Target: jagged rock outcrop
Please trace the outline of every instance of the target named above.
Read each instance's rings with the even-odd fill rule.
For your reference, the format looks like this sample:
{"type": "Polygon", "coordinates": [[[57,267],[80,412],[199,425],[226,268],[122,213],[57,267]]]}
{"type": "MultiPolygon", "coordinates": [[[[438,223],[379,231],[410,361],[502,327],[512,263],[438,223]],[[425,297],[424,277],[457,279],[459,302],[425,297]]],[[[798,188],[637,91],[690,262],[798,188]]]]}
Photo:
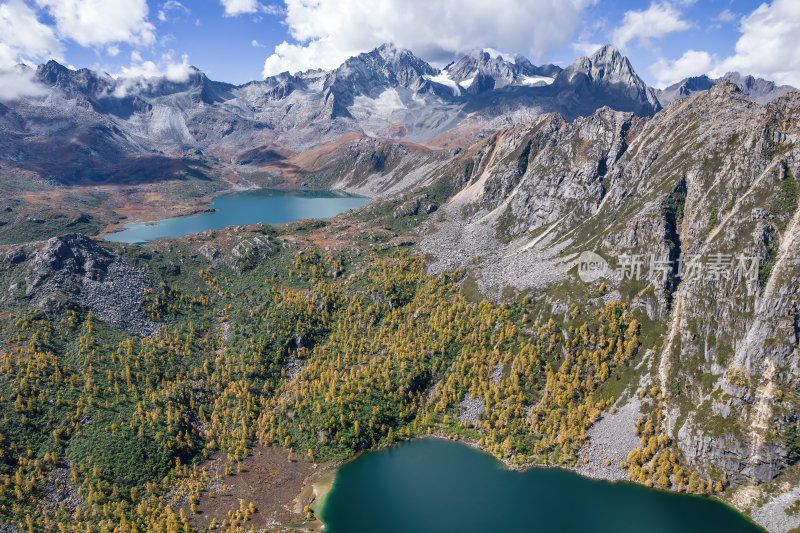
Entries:
{"type": "Polygon", "coordinates": [[[513,57],[513,62],[503,55],[490,50],[477,50],[465,56],[445,69],[449,78],[455,82],[467,93],[476,94],[489,90],[510,86],[542,86],[552,83],[553,79],[562,69],[554,65],[535,66],[522,56],[513,57]]]}
{"type": "Polygon", "coordinates": [[[765,104],[770,102],[790,92],[797,91],[795,87],[788,85],[778,85],[771,81],[749,75],[743,75],[737,72],[728,72],[721,78],[715,81],[719,82],[724,79],[731,81],[745,94],[758,103],[765,104]]]}
{"type": "Polygon", "coordinates": [[[569,98],[574,109],[583,111],[588,109],[586,102],[593,99],[608,99],[605,104],[616,110],[632,112],[639,116],[651,116],[662,108],[654,90],[644,83],[635,72],[629,60],[610,44],[601,48],[591,56],[577,59],[556,77],[551,89],[559,93],[559,98],[563,100],[569,98]]]}
{"type": "Polygon", "coordinates": [[[141,309],[146,289],[152,288],[152,283],[146,270],[134,266],[112,249],[104,247],[84,235],[72,234],[52,238],[39,248],[29,252],[31,270],[25,280],[25,292],[32,305],[46,312],[54,312],[75,306],[83,307],[113,327],[138,336],[153,336],[161,326],[147,317],[141,309]]]}

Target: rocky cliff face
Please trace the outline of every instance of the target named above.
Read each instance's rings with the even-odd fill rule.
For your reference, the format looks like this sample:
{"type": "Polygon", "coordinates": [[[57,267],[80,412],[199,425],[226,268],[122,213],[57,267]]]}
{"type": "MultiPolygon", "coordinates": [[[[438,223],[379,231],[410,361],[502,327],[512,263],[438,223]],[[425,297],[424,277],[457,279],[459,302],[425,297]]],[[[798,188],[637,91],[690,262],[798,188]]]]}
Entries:
{"type": "Polygon", "coordinates": [[[734,486],[768,482],[791,469],[797,456],[795,439],[800,409],[800,326],[800,210],[798,204],[800,93],[790,93],[764,106],[751,101],[733,82],[722,81],[700,96],[675,102],[650,120],[606,108],[569,124],[556,115],[545,115],[528,125],[505,129],[457,156],[444,173],[455,192],[430,224],[419,248],[431,258],[432,271],[464,267],[483,292],[496,297],[522,292],[535,295],[557,312],[566,310],[570,301],[584,304],[601,293],[626,300],[653,319],[653,355],[642,381],[661,389],[666,434],[689,462],[703,472],[722,471],[734,486]],[[596,252],[609,266],[588,281],[578,277],[583,252],[596,252]]]}
{"type": "Polygon", "coordinates": [[[579,110],[587,109],[581,100],[602,95],[610,99],[605,104],[620,111],[629,111],[641,116],[650,116],[662,108],[654,91],[638,77],[628,59],[620,54],[613,46],[606,45],[589,57],[584,57],[576,60],[557,76],[553,86],[562,98],[566,96],[573,98],[573,106],[579,110]]]}

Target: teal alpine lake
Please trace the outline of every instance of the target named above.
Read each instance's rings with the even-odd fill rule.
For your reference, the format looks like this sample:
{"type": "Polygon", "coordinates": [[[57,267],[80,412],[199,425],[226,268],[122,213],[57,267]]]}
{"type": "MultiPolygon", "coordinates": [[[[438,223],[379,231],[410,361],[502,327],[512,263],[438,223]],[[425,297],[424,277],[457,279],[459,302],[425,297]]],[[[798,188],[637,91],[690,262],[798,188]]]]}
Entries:
{"type": "Polygon", "coordinates": [[[659,491],[630,483],[614,483],[587,479],[569,471],[553,468],[533,468],[523,472],[510,471],[492,457],[461,443],[435,439],[422,439],[403,443],[388,449],[364,454],[341,467],[319,513],[328,533],[486,533],[707,533],[713,531],[732,533],[760,533],[760,529],[734,510],[712,499],[659,491]]]}
{"type": "Polygon", "coordinates": [[[176,238],[209,230],[218,230],[233,225],[248,225],[262,222],[273,225],[277,225],[308,218],[330,218],[342,212],[359,207],[367,202],[368,198],[329,191],[289,191],[269,189],[260,189],[251,191],[228,194],[215,198],[211,206],[215,211],[194,216],[173,218],[149,223],[131,223],[126,225],[123,231],[110,234],[105,237],[109,241],[141,244],[164,238],[176,238]]]}

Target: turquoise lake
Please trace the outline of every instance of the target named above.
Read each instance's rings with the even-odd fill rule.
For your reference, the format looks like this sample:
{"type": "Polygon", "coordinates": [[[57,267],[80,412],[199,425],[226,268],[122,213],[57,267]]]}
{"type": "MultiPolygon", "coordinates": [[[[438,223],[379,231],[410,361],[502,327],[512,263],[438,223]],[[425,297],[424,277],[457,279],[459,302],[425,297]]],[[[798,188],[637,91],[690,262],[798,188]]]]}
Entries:
{"type": "Polygon", "coordinates": [[[553,468],[533,468],[523,472],[510,471],[492,457],[460,443],[444,440],[422,439],[403,443],[388,449],[364,454],[341,467],[320,511],[320,516],[326,525],[325,533],[533,533],[757,533],[763,531],[732,509],[711,499],[659,491],[628,483],[613,483],[587,479],[571,472],[553,468]]]}
{"type": "Polygon", "coordinates": [[[109,241],[141,244],[164,238],[176,238],[209,230],[218,230],[233,225],[249,225],[262,222],[273,225],[277,225],[308,218],[330,218],[348,210],[356,208],[368,202],[367,198],[329,191],[289,191],[265,189],[229,194],[215,198],[211,205],[216,211],[188,217],[171,218],[155,222],[125,224],[125,230],[107,235],[105,239],[109,241]]]}

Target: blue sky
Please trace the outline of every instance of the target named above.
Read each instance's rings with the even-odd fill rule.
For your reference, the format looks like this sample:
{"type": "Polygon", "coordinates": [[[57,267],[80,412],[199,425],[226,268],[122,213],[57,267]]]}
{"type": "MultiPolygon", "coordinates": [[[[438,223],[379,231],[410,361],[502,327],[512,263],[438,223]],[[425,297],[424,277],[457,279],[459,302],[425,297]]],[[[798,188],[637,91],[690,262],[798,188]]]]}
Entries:
{"type": "Polygon", "coordinates": [[[130,63],[130,53],[138,50],[143,59],[159,63],[164,54],[168,54],[177,61],[185,54],[189,56],[189,63],[204,71],[213,79],[235,83],[242,83],[261,78],[265,59],[273,51],[275,46],[288,38],[282,16],[263,12],[226,16],[223,4],[212,0],[188,1],[180,2],[182,8],[166,2],[149,2],[149,19],[155,28],[157,43],[142,48],[128,43],[118,43],[120,53],[115,57],[109,56],[104,49],[86,48],[68,41],[65,56],[67,62],[78,67],[100,68],[110,72],[117,72],[130,63]],[[163,13],[164,20],[159,20],[159,13],[163,13]]]}
{"type": "Polygon", "coordinates": [[[132,77],[168,73],[178,77],[189,63],[206,72],[212,79],[241,83],[285,70],[294,71],[312,67],[332,68],[347,57],[389,40],[440,66],[459,54],[475,48],[492,47],[505,52],[525,54],[538,64],[552,62],[563,66],[601,44],[612,43],[631,59],[635,69],[650,85],[663,86],[686,76],[707,72],[718,75],[733,69],[800,86],[800,1],[692,0],[637,2],[626,0],[443,0],[375,0],[370,3],[354,0],[243,0],[0,0],[0,68],[18,62],[39,63],[51,57],[76,68],[87,67],[132,77]]]}

